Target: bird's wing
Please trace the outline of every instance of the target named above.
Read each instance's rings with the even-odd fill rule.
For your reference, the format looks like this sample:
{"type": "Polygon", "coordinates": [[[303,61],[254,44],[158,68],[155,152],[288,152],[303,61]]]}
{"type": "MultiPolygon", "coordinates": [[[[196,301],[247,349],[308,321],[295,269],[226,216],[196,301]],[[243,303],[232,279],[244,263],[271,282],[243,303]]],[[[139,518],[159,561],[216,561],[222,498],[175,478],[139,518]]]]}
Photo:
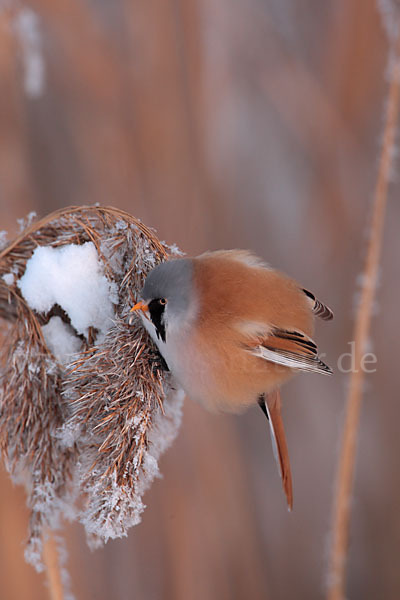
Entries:
{"type": "Polygon", "coordinates": [[[267,394],[266,399],[264,396],[260,397],[259,403],[263,411],[266,415],[269,423],[272,442],[273,451],[278,468],[282,481],[283,488],[285,493],[289,510],[291,510],[293,505],[293,496],[291,472],[289,457],[281,413],[281,402],[279,389],[267,394]]]}
{"type": "Polygon", "coordinates": [[[317,346],[310,337],[300,331],[292,330],[286,330],[278,328],[273,328],[269,333],[261,338],[259,336],[253,346],[245,348],[255,356],[263,359],[286,367],[303,371],[316,372],[324,374],[332,374],[332,370],[318,357],[317,346]]]}
{"type": "Polygon", "coordinates": [[[303,291],[310,301],[312,306],[312,310],[315,316],[317,316],[324,320],[329,320],[333,319],[333,311],[326,305],[317,299],[313,293],[303,288],[303,291]]]}

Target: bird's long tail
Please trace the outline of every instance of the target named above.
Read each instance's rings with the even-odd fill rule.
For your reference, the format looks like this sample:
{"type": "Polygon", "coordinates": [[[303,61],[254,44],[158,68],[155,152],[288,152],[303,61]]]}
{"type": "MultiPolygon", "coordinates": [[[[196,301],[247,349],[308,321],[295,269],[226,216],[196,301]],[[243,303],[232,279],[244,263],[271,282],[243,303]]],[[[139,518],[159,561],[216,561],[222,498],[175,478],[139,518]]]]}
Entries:
{"type": "Polygon", "coordinates": [[[284,428],[281,413],[281,400],[279,390],[275,390],[267,395],[260,397],[259,403],[269,422],[273,449],[274,454],[282,481],[283,488],[285,493],[289,510],[291,510],[293,505],[293,496],[292,481],[290,463],[284,428]]]}

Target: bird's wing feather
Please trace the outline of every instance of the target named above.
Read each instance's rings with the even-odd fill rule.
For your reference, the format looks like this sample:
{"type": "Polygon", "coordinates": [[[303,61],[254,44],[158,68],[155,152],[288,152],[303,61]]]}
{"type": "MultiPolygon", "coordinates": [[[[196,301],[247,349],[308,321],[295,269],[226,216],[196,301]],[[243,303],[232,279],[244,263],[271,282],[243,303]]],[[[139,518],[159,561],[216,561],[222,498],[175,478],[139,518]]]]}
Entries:
{"type": "Polygon", "coordinates": [[[255,345],[246,349],[254,355],[263,359],[286,367],[303,371],[316,372],[324,374],[332,374],[332,370],[318,357],[317,347],[313,340],[303,333],[295,330],[291,331],[277,328],[273,328],[270,333],[262,338],[258,337],[255,345]]]}
{"type": "Polygon", "coordinates": [[[281,413],[281,402],[279,390],[275,390],[267,395],[266,399],[260,397],[260,405],[262,401],[265,406],[267,417],[269,422],[273,451],[278,468],[282,481],[283,488],[285,493],[289,510],[291,510],[293,505],[293,494],[291,472],[289,456],[281,413]]]}
{"type": "Polygon", "coordinates": [[[313,293],[303,288],[303,291],[309,299],[311,303],[314,315],[319,317],[324,320],[329,320],[333,319],[333,311],[326,305],[317,299],[313,293]]]}

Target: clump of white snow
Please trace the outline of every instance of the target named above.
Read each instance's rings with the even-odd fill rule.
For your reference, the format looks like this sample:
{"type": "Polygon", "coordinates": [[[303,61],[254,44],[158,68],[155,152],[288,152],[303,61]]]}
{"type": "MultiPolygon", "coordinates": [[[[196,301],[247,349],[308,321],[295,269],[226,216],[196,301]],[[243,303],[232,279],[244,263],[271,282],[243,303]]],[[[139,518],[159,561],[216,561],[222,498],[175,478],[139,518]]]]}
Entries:
{"type": "Polygon", "coordinates": [[[45,314],[49,312],[54,305],[59,305],[69,317],[71,326],[65,323],[58,317],[52,317],[47,325],[43,326],[43,332],[50,349],[61,362],[65,362],[69,354],[79,351],[82,342],[73,332],[87,336],[89,326],[100,332],[96,341],[100,341],[112,324],[114,313],[113,304],[118,302],[117,286],[105,277],[102,264],[98,257],[96,249],[92,241],[81,245],[71,244],[56,248],[49,246],[38,247],[27,262],[25,273],[17,283],[24,298],[32,309],[45,314]]]}
{"type": "Polygon", "coordinates": [[[14,274],[11,272],[3,275],[2,274],[2,278],[6,284],[11,286],[14,282],[14,274]]]}
{"type": "Polygon", "coordinates": [[[3,230],[1,231],[0,232],[0,250],[2,250],[7,244],[7,232],[3,230]]]}
{"type": "Polygon", "coordinates": [[[81,349],[82,342],[74,333],[71,327],[67,324],[63,322],[61,318],[57,316],[53,316],[46,325],[45,324],[42,328],[43,335],[47,346],[54,356],[61,364],[69,362],[73,354],[78,353],[81,349]]]}

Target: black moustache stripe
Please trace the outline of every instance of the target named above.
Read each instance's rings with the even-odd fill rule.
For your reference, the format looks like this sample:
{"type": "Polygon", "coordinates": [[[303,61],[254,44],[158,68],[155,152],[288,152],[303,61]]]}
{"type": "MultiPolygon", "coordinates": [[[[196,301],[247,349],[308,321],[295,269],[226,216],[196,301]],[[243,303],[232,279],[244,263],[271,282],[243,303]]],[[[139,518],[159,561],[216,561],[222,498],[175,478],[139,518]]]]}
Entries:
{"type": "Polygon", "coordinates": [[[159,299],[153,299],[148,305],[151,320],[155,327],[157,336],[160,340],[160,337],[163,342],[166,342],[166,333],[165,328],[162,317],[165,309],[165,303],[164,305],[160,303],[159,299]]]}

